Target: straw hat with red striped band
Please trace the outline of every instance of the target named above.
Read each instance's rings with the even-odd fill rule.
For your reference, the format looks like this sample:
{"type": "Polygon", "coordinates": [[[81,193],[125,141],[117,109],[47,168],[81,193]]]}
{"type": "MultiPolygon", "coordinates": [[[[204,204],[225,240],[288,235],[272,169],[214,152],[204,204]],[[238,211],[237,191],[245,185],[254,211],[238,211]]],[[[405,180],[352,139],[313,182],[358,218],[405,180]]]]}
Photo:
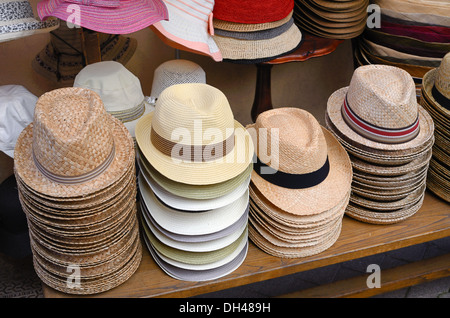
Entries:
{"type": "Polygon", "coordinates": [[[51,16],[56,17],[94,31],[111,34],[127,34],[135,32],[145,28],[159,21],[168,19],[168,12],[163,0],[62,0],[43,0],[37,4],[37,11],[40,18],[44,20],[51,16]]]}
{"type": "Polygon", "coordinates": [[[327,105],[327,115],[329,120],[340,133],[343,138],[363,147],[386,151],[394,151],[419,148],[432,138],[434,129],[434,123],[427,111],[418,105],[415,90],[415,85],[411,76],[405,71],[396,67],[384,65],[365,65],[356,69],[353,75],[349,86],[339,89],[330,96],[327,105]]]}

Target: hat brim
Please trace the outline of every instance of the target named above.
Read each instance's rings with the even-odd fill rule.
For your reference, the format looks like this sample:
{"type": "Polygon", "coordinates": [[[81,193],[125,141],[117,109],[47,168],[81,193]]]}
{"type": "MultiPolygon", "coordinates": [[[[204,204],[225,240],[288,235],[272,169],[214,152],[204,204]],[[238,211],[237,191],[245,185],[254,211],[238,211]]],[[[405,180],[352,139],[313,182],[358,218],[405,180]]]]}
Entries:
{"type": "MultiPolygon", "coordinates": [[[[260,176],[253,170],[252,173],[252,182],[265,198],[276,206],[285,211],[293,214],[306,215],[318,214],[331,209],[338,205],[347,194],[351,186],[352,174],[352,168],[350,159],[346,151],[337,140],[326,128],[322,127],[323,132],[327,145],[328,158],[330,167],[328,175],[320,184],[306,189],[291,189],[285,188],[269,183],[260,176]]],[[[254,127],[254,124],[247,126],[254,127]]]]}
{"type": "Polygon", "coordinates": [[[123,122],[124,125],[128,130],[133,138],[135,138],[135,127],[137,123],[140,118],[146,115],[154,110],[154,106],[151,104],[144,101],[145,110],[143,114],[138,118],[132,121],[127,122],[123,122]]]}
{"type": "Polygon", "coordinates": [[[175,209],[187,211],[203,211],[215,209],[223,207],[239,199],[246,191],[250,182],[250,176],[243,182],[239,185],[231,192],[219,197],[210,199],[192,199],[179,196],[173,194],[163,188],[144,171],[141,170],[139,177],[143,179],[148,183],[152,190],[159,199],[167,205],[175,209]]]}
{"type": "Polygon", "coordinates": [[[190,162],[173,158],[164,154],[157,149],[153,144],[150,137],[154,112],[151,112],[139,120],[136,126],[136,140],[140,150],[149,164],[166,177],[174,181],[194,185],[217,184],[231,179],[245,171],[248,167],[252,160],[253,148],[251,137],[247,131],[239,122],[235,121],[235,137],[234,148],[225,156],[219,159],[205,162],[190,162]]]}
{"type": "Polygon", "coordinates": [[[423,88],[422,91],[428,101],[430,101],[433,107],[434,106],[439,112],[439,113],[447,117],[447,119],[450,118],[450,110],[447,109],[440,105],[434,98],[432,94],[432,89],[434,85],[437,74],[437,69],[433,69],[424,74],[422,85],[423,88]]]}
{"type": "Polygon", "coordinates": [[[102,174],[86,182],[78,184],[66,184],[54,182],[43,175],[36,166],[33,157],[32,149],[33,139],[33,123],[29,124],[18,137],[14,153],[16,174],[20,180],[33,190],[44,195],[57,198],[80,198],[94,194],[112,185],[117,181],[121,179],[124,173],[128,171],[130,166],[134,165],[135,156],[134,153],[134,144],[129,132],[121,122],[109,115],[110,116],[111,130],[115,146],[115,153],[114,158],[110,164],[102,174]]]}
{"type": "Polygon", "coordinates": [[[327,104],[327,114],[332,124],[341,134],[344,139],[349,140],[356,145],[359,146],[371,148],[378,150],[389,151],[393,151],[410,150],[420,148],[433,137],[434,127],[434,123],[431,117],[425,109],[418,104],[420,130],[417,136],[413,139],[407,142],[395,144],[389,144],[377,142],[366,138],[360,135],[347,125],[342,116],[341,108],[348,90],[348,87],[344,87],[334,92],[329,98],[327,104]]]}
{"type": "MultiPolygon", "coordinates": [[[[168,12],[163,0],[135,0],[133,1],[121,1],[119,6],[115,8],[109,8],[90,5],[86,5],[81,3],[77,4],[80,16],[79,22],[80,26],[94,31],[111,34],[128,34],[136,32],[149,26],[150,25],[159,21],[168,19],[168,12]]],[[[40,18],[44,20],[51,16],[74,23],[73,18],[73,9],[69,8],[72,3],[61,0],[48,0],[46,1],[40,1],[37,5],[37,11],[40,18]]]]}
{"type": "Polygon", "coordinates": [[[178,234],[187,235],[201,235],[208,234],[220,231],[235,223],[246,211],[249,199],[248,190],[237,200],[228,205],[221,208],[200,212],[191,212],[175,210],[167,206],[160,202],[147,183],[142,178],[138,178],[138,184],[141,197],[147,209],[157,224],[168,231],[178,234]]]}
{"type": "Polygon", "coordinates": [[[0,43],[3,42],[14,40],[25,37],[38,34],[51,32],[59,27],[59,20],[55,19],[49,19],[46,21],[42,21],[30,19],[34,21],[21,21],[17,23],[16,28],[14,25],[10,25],[13,32],[9,32],[0,34],[0,43]],[[25,25],[25,29],[19,31],[13,31],[17,29],[18,29],[21,24],[25,25]]]}

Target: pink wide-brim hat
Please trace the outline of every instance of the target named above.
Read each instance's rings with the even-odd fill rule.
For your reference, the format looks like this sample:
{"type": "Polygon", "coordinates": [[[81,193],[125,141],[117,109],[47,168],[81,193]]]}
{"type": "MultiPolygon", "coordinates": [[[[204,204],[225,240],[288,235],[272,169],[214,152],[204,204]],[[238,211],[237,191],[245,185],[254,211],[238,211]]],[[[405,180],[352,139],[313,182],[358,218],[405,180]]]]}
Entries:
{"type": "Polygon", "coordinates": [[[135,32],[145,28],[159,21],[168,19],[168,12],[167,8],[162,0],[42,0],[37,5],[37,10],[39,17],[43,20],[52,16],[94,31],[110,34],[127,34],[135,32]]]}

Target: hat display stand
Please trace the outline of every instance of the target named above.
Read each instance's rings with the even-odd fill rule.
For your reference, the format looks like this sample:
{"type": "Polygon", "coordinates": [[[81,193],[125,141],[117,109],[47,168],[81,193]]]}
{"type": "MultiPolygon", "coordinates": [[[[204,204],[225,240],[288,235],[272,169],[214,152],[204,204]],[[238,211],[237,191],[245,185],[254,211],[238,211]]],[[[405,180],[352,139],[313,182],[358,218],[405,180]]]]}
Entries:
{"type": "MultiPolygon", "coordinates": [[[[157,98],[154,111],[142,117],[136,126],[137,160],[140,170],[138,177],[138,194],[140,222],[145,244],[155,262],[164,273],[175,279],[185,281],[207,281],[220,278],[236,270],[243,262],[247,254],[248,244],[249,183],[252,165],[248,155],[253,149],[250,136],[238,136],[237,131],[245,132],[244,128],[234,120],[228,101],[221,91],[205,83],[171,83],[160,92],[158,83],[154,86],[157,98]],[[202,157],[201,161],[192,154],[182,160],[176,157],[172,151],[183,144],[175,142],[169,142],[173,131],[177,129],[192,129],[199,120],[202,124],[200,132],[204,133],[212,128],[222,132],[235,130],[231,135],[234,141],[231,151],[222,152],[220,157],[209,159],[204,151],[199,152],[188,142],[193,142],[191,134],[183,143],[202,157]],[[247,152],[247,157],[243,163],[236,162],[238,150],[247,152]],[[195,172],[203,169],[203,177],[195,172]]],[[[176,64],[185,65],[186,61],[174,60],[176,64]]],[[[202,148],[207,147],[208,141],[202,141],[202,148]]],[[[223,135],[224,142],[230,138],[223,135]]],[[[197,66],[190,62],[188,66],[197,66]]],[[[172,65],[167,65],[169,71],[172,65]]]]}
{"type": "Polygon", "coordinates": [[[427,175],[434,143],[434,123],[429,113],[417,103],[414,81],[409,73],[397,67],[382,65],[368,65],[358,67],[353,75],[349,86],[338,90],[330,96],[325,117],[326,126],[340,142],[349,153],[353,169],[352,193],[346,215],[366,223],[381,224],[393,224],[404,220],[412,216],[420,209],[425,194],[427,175]],[[408,129],[397,129],[400,122],[403,127],[410,125],[408,129]],[[394,91],[391,85],[386,83],[397,83],[394,91]],[[402,119],[393,120],[401,112],[402,119]],[[407,122],[406,115],[410,118],[407,122]]]}
{"type": "Polygon", "coordinates": [[[109,290],[125,282],[137,269],[140,263],[142,252],[137,215],[136,199],[135,166],[133,144],[130,134],[120,121],[107,114],[99,95],[88,89],[68,87],[54,90],[41,95],[36,104],[33,121],[21,133],[16,143],[14,165],[20,202],[27,219],[35,272],[43,283],[55,289],[69,294],[86,295],[95,294],[109,290]],[[73,162],[69,168],[66,162],[73,162]]]}

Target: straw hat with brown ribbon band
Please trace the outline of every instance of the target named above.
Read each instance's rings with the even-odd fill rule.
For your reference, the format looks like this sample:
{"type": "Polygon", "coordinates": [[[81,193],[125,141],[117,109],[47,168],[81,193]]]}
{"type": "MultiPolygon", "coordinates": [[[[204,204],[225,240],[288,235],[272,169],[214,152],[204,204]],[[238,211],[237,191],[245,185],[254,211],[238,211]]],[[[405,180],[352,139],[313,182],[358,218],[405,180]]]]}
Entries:
{"type": "Polygon", "coordinates": [[[267,111],[259,115],[255,123],[246,127],[250,130],[256,150],[256,157],[252,174],[252,183],[268,201],[286,212],[301,215],[314,215],[331,209],[338,205],[349,191],[352,177],[351,163],[347,153],[331,133],[321,126],[313,116],[306,111],[296,108],[285,107],[267,111]],[[262,147],[267,147],[267,154],[264,154],[262,147]],[[273,146],[278,142],[278,150],[273,146]],[[265,158],[269,152],[271,158],[265,158]]]}
{"type": "Polygon", "coordinates": [[[142,117],[136,125],[136,138],[139,149],[147,161],[159,172],[166,177],[175,181],[188,184],[216,184],[233,178],[245,171],[251,162],[253,151],[253,145],[249,135],[242,125],[235,120],[226,96],[221,91],[214,87],[203,83],[184,83],[170,86],[161,93],[155,105],[155,111],[142,117]]]}

